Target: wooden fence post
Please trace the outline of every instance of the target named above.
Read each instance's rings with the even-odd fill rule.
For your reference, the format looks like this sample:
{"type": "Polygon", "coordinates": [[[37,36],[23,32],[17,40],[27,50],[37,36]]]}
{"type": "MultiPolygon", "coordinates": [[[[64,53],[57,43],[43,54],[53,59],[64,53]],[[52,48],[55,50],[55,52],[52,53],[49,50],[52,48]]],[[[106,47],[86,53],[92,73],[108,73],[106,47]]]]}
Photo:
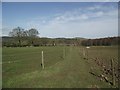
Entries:
{"type": "Polygon", "coordinates": [[[88,49],[86,49],[86,51],[87,55],[86,56],[88,61],[88,49]]]}
{"type": "Polygon", "coordinates": [[[41,54],[42,54],[42,67],[44,70],[44,61],[43,50],[41,54]]]}
{"type": "Polygon", "coordinates": [[[65,50],[65,46],[64,45],[63,52],[63,57],[65,60],[65,54],[66,54],[65,50]]]}
{"type": "Polygon", "coordinates": [[[85,58],[86,54],[85,56],[85,51],[83,47],[83,55],[85,58]]]}
{"type": "Polygon", "coordinates": [[[114,67],[114,63],[113,59],[111,59],[111,63],[112,73],[112,82],[114,86],[115,84],[115,74],[114,67]]]}

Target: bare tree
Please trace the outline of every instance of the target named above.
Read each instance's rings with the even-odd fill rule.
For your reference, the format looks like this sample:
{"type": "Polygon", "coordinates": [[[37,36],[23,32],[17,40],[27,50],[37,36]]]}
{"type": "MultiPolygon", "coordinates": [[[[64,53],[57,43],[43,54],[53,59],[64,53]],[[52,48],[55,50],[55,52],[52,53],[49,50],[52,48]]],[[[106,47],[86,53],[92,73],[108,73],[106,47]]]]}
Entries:
{"type": "Polygon", "coordinates": [[[21,38],[23,35],[24,29],[20,28],[22,27],[16,27],[18,28],[14,28],[9,34],[9,36],[13,37],[17,39],[19,43],[20,46],[21,44],[21,38]]]}
{"type": "Polygon", "coordinates": [[[37,36],[39,33],[36,29],[32,28],[29,30],[28,31],[28,36],[31,37],[37,37],[37,36]]]}
{"type": "Polygon", "coordinates": [[[36,36],[40,33],[36,30],[38,29],[32,28],[27,31],[28,36],[30,39],[31,44],[34,45],[34,40],[38,37],[36,36]]]}

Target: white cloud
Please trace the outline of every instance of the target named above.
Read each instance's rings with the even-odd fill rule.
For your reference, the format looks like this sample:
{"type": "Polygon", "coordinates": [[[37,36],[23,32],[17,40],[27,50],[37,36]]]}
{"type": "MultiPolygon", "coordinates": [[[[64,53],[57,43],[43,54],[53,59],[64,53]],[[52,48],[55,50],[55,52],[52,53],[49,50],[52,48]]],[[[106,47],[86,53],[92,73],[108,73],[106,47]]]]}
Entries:
{"type": "Polygon", "coordinates": [[[75,12],[68,12],[64,14],[58,16],[51,20],[49,23],[42,27],[40,33],[41,31],[41,36],[52,37],[85,37],[90,38],[90,37],[92,38],[112,36],[118,35],[118,27],[117,29],[118,25],[117,17],[118,15],[117,10],[108,11],[104,12],[101,10],[95,11],[97,12],[82,13],[82,14],[78,12],[76,16],[76,13],[77,9],[75,12]]]}
{"type": "Polygon", "coordinates": [[[62,24],[64,23],[58,23],[50,24],[42,28],[41,32],[41,36],[57,37],[85,37],[89,38],[93,37],[92,38],[108,36],[113,36],[118,34],[118,28],[117,30],[118,25],[117,23],[117,19],[107,19],[107,20],[91,21],[93,22],[89,21],[83,23],[79,22],[66,23],[62,24]]]}
{"type": "Polygon", "coordinates": [[[2,26],[2,33],[1,31],[2,36],[7,36],[12,29],[13,28],[3,25],[2,26]]]}
{"type": "Polygon", "coordinates": [[[84,20],[89,18],[88,17],[86,14],[84,14],[80,16],[79,16],[78,20],[79,18],[84,20]]]}
{"type": "Polygon", "coordinates": [[[89,7],[79,8],[69,11],[62,13],[57,14],[52,17],[48,16],[49,17],[36,17],[32,19],[27,22],[23,23],[25,25],[25,29],[35,28],[39,30],[40,34],[40,36],[45,37],[81,37],[94,38],[108,36],[113,36],[118,34],[118,20],[117,22],[118,16],[118,12],[115,8],[111,6],[111,7],[101,5],[94,5],[96,6],[89,7]]]}
{"type": "Polygon", "coordinates": [[[96,15],[98,17],[102,16],[104,14],[101,10],[100,12],[97,12],[96,15]]]}

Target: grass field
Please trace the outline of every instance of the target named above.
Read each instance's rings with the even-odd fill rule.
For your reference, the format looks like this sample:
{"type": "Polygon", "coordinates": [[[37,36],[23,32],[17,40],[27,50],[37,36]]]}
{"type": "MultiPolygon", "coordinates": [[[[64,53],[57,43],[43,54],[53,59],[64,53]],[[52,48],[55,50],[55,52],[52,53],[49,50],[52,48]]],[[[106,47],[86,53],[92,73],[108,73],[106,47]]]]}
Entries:
{"type": "Polygon", "coordinates": [[[96,68],[96,72],[99,73],[100,71],[100,67],[94,64],[96,63],[91,60],[97,57],[102,59],[104,63],[105,62],[108,62],[111,58],[115,58],[115,59],[117,63],[117,57],[118,57],[117,53],[118,48],[116,47],[92,47],[87,50],[84,51],[87,52],[88,52],[88,60],[84,59],[82,53],[83,52],[82,49],[84,47],[63,46],[57,46],[55,47],[32,47],[12,48],[3,48],[2,55],[2,66],[3,80],[2,84],[3,88],[7,87],[7,88],[11,87],[10,88],[14,87],[15,88],[27,88],[25,87],[32,88],[79,88],[88,88],[95,87],[104,88],[108,88],[112,87],[110,84],[104,81],[102,81],[97,77],[89,73],[89,72],[91,69],[91,67],[95,67],[96,68]],[[44,58],[45,68],[44,71],[41,67],[41,53],[42,49],[44,52],[44,58]]]}
{"type": "Polygon", "coordinates": [[[2,88],[2,48],[0,46],[0,88],[2,88]]]}

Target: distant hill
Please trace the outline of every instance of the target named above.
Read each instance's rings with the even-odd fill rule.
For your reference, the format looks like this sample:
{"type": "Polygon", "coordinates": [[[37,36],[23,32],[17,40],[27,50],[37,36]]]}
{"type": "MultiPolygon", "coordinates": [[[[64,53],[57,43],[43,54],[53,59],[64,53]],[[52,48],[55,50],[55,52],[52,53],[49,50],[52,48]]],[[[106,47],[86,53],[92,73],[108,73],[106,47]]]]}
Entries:
{"type": "Polygon", "coordinates": [[[120,37],[119,36],[117,37],[109,37],[101,38],[93,39],[89,39],[83,40],[81,44],[85,46],[107,46],[116,45],[120,45],[120,37]]]}
{"type": "Polygon", "coordinates": [[[103,45],[107,46],[114,45],[118,45],[118,42],[120,42],[120,37],[108,37],[104,38],[90,39],[83,38],[79,37],[71,38],[49,38],[45,37],[37,38],[32,38],[32,42],[30,38],[31,37],[25,38],[23,37],[18,39],[21,40],[21,44],[19,43],[17,38],[15,38],[7,36],[3,36],[2,39],[2,46],[9,46],[13,47],[22,46],[32,46],[30,45],[35,46],[45,46],[60,45],[69,45],[67,46],[72,45],[77,46],[81,45],[86,46],[99,46],[103,45]]]}
{"type": "Polygon", "coordinates": [[[19,41],[18,38],[15,38],[7,36],[3,36],[2,39],[2,45],[5,46],[15,47],[20,46],[32,46],[30,45],[35,46],[45,46],[49,45],[47,46],[58,45],[80,45],[82,40],[86,40],[83,38],[78,37],[74,38],[46,38],[48,37],[35,38],[25,37],[19,38],[19,41]],[[22,42],[19,42],[20,41],[22,42]]]}

